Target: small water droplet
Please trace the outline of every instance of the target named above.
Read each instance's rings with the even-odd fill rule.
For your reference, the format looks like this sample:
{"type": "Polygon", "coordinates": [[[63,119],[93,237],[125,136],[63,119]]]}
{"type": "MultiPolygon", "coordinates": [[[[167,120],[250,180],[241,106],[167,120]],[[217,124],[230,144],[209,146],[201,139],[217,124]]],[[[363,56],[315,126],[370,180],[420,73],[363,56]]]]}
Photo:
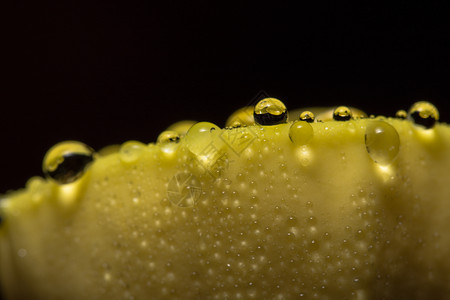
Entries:
{"type": "Polygon", "coordinates": [[[180,135],[175,131],[163,131],[159,136],[158,135],[157,144],[163,145],[164,144],[169,144],[167,143],[174,144],[179,143],[180,139],[180,135]]]}
{"type": "Polygon", "coordinates": [[[85,172],[88,166],[94,159],[94,150],[88,146],[80,142],[74,141],[65,141],[60,143],[59,143],[49,149],[44,158],[42,168],[45,175],[48,178],[55,181],[60,184],[65,184],[73,182],[80,178],[85,172]]]}
{"type": "Polygon", "coordinates": [[[396,118],[401,119],[406,119],[407,117],[407,112],[404,110],[398,110],[395,115],[396,118]]]}
{"type": "Polygon", "coordinates": [[[283,102],[275,98],[265,98],[257,103],[254,109],[254,119],[257,124],[264,125],[275,125],[283,123],[286,123],[288,116],[288,112],[286,107],[283,102]]]}
{"type": "Polygon", "coordinates": [[[309,111],[304,111],[300,114],[299,119],[299,120],[304,121],[310,123],[314,122],[315,118],[315,116],[313,112],[309,111]]]}
{"type": "Polygon", "coordinates": [[[180,141],[180,135],[178,132],[174,131],[163,131],[158,137],[157,141],[157,145],[159,145],[162,151],[167,153],[171,153],[172,152],[177,148],[180,141]]]}
{"type": "Polygon", "coordinates": [[[294,216],[289,216],[287,220],[287,225],[291,227],[295,226],[298,222],[297,218],[294,216]]]}
{"type": "Polygon", "coordinates": [[[435,106],[429,102],[425,101],[420,101],[413,104],[409,110],[408,117],[416,124],[424,127],[428,129],[432,128],[439,119],[439,112],[435,106]]]}
{"type": "Polygon", "coordinates": [[[344,106],[340,106],[336,108],[333,113],[333,119],[337,121],[347,121],[351,119],[352,117],[352,112],[349,107],[344,106]]]}
{"type": "Polygon", "coordinates": [[[365,142],[367,151],[370,156],[374,162],[384,165],[389,164],[395,159],[399,151],[400,141],[398,133],[396,129],[391,125],[383,121],[373,121],[368,123],[366,130],[365,137],[365,142]]]}
{"type": "Polygon", "coordinates": [[[304,145],[308,143],[312,138],[314,133],[312,126],[308,123],[304,121],[295,121],[291,126],[289,130],[289,137],[292,142],[296,145],[304,145]]]}
{"type": "Polygon", "coordinates": [[[226,123],[226,127],[231,128],[247,126],[255,124],[253,113],[255,108],[251,106],[247,106],[239,109],[232,114],[227,120],[226,123]]]}
{"type": "Polygon", "coordinates": [[[137,141],[129,141],[124,143],[121,147],[119,152],[121,161],[125,163],[132,163],[138,160],[139,158],[142,154],[146,146],[142,143],[137,141]]]}

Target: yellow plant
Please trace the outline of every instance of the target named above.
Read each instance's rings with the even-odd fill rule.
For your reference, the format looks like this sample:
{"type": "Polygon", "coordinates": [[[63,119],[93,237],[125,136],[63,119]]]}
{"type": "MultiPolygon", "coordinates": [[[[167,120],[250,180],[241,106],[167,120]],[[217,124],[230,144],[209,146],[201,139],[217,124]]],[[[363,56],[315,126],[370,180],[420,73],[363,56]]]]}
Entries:
{"type": "Polygon", "coordinates": [[[331,110],[312,108],[290,113],[291,122],[283,102],[268,97],[252,108],[244,108],[233,114],[222,129],[212,123],[187,121],[173,125],[158,138],[158,142],[147,145],[134,140],[96,153],[86,145],[73,141],[63,142],[50,149],[42,164],[47,179],[36,177],[29,180],[25,189],[4,195],[0,205],[0,279],[6,299],[298,299],[450,299],[450,285],[450,126],[438,122],[439,112],[428,102],[417,102],[408,113],[399,112],[396,118],[370,117],[356,108],[340,107],[331,110]]]}

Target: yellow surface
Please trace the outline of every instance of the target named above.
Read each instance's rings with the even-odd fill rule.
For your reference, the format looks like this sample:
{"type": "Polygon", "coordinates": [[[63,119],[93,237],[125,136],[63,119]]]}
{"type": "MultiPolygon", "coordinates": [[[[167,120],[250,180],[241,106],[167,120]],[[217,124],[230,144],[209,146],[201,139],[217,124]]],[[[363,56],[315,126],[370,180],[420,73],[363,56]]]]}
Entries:
{"type": "Polygon", "coordinates": [[[252,126],[229,129],[206,130],[211,123],[202,123],[171,147],[129,141],[117,152],[98,157],[82,178],[71,184],[61,185],[36,177],[29,181],[26,189],[9,194],[1,204],[3,223],[0,227],[0,277],[3,291],[9,299],[297,299],[450,299],[450,128],[439,123],[432,129],[426,130],[405,120],[380,118],[312,123],[313,135],[311,139],[294,138],[294,144],[289,136],[291,123],[272,126],[252,126]],[[366,130],[372,122],[387,122],[399,133],[398,153],[383,144],[397,142],[389,126],[385,127],[389,135],[371,142],[376,154],[369,155],[365,142],[366,130]]]}

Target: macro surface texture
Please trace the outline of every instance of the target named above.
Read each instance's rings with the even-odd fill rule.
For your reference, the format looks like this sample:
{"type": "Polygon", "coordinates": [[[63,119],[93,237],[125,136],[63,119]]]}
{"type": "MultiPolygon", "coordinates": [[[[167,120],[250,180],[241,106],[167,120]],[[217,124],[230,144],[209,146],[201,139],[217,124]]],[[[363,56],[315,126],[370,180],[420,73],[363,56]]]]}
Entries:
{"type": "Polygon", "coordinates": [[[35,177],[29,180],[25,189],[4,195],[0,203],[0,278],[3,292],[8,299],[239,299],[450,299],[450,198],[450,126],[438,122],[439,114],[431,104],[423,102],[414,103],[409,112],[399,112],[395,118],[369,117],[359,110],[342,106],[331,110],[312,108],[289,113],[282,102],[268,97],[253,108],[241,109],[231,116],[225,129],[208,122],[185,121],[173,125],[159,136],[157,143],[144,144],[134,140],[96,152],[79,142],[64,142],[50,149],[42,165],[47,178],[35,177]]]}

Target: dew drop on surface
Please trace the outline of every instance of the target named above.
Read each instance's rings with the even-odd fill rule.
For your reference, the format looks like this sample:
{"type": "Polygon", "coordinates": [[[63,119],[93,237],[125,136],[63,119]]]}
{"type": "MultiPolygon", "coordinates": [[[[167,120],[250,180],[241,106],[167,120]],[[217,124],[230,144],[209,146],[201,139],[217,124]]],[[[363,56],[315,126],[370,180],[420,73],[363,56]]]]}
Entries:
{"type": "Polygon", "coordinates": [[[213,153],[217,153],[217,145],[213,142],[217,142],[217,138],[220,133],[220,128],[216,125],[212,123],[208,122],[199,122],[191,127],[187,133],[185,139],[187,148],[196,155],[200,155],[205,154],[206,156],[213,153]]]}
{"type": "Polygon", "coordinates": [[[310,123],[314,122],[315,118],[315,116],[313,112],[309,111],[304,111],[300,114],[299,119],[299,120],[304,121],[310,123]]]}
{"type": "Polygon", "coordinates": [[[262,125],[275,125],[285,123],[287,122],[288,112],[286,107],[283,102],[275,98],[265,98],[260,101],[255,105],[254,112],[254,119],[257,124],[262,125]]]}
{"type": "Polygon", "coordinates": [[[396,129],[391,125],[383,121],[370,121],[367,126],[365,136],[365,142],[367,151],[370,156],[374,162],[384,165],[390,164],[397,156],[399,151],[400,143],[399,135],[396,129]]]}
{"type": "Polygon", "coordinates": [[[78,141],[65,141],[57,144],[48,150],[44,158],[42,167],[44,175],[48,178],[55,181],[60,184],[67,184],[75,181],[81,177],[85,172],[87,168],[92,162],[94,159],[94,150],[88,146],[78,141]]]}
{"type": "Polygon", "coordinates": [[[351,119],[352,117],[352,112],[350,108],[345,106],[340,106],[336,108],[333,113],[333,119],[337,121],[347,121],[351,119]]]}
{"type": "Polygon", "coordinates": [[[180,139],[180,135],[175,131],[164,131],[158,136],[157,141],[157,143],[161,145],[169,143],[179,143],[180,139]]]}
{"type": "Polygon", "coordinates": [[[178,132],[174,131],[164,131],[158,136],[157,141],[157,143],[161,148],[164,152],[170,152],[174,151],[177,147],[180,141],[180,135],[178,132]]]}
{"type": "Polygon", "coordinates": [[[250,106],[248,106],[239,109],[232,114],[227,120],[226,123],[226,127],[230,127],[232,128],[237,127],[241,127],[255,124],[253,112],[254,112],[254,107],[250,106]]]}
{"type": "Polygon", "coordinates": [[[292,142],[296,145],[304,145],[308,143],[312,138],[314,134],[314,132],[312,126],[308,123],[304,121],[295,121],[291,126],[289,130],[289,137],[292,142]]]}
{"type": "Polygon", "coordinates": [[[119,152],[121,161],[125,163],[132,163],[138,160],[142,154],[146,146],[142,143],[137,141],[129,141],[124,143],[121,147],[119,152]]]}
{"type": "Polygon", "coordinates": [[[407,112],[404,110],[398,110],[395,115],[396,118],[401,119],[406,119],[407,117],[407,112]]]}
{"type": "Polygon", "coordinates": [[[421,101],[414,103],[411,107],[408,112],[408,117],[417,125],[423,126],[427,129],[433,128],[435,124],[439,119],[439,112],[435,106],[429,102],[425,101],[421,101]]]}

